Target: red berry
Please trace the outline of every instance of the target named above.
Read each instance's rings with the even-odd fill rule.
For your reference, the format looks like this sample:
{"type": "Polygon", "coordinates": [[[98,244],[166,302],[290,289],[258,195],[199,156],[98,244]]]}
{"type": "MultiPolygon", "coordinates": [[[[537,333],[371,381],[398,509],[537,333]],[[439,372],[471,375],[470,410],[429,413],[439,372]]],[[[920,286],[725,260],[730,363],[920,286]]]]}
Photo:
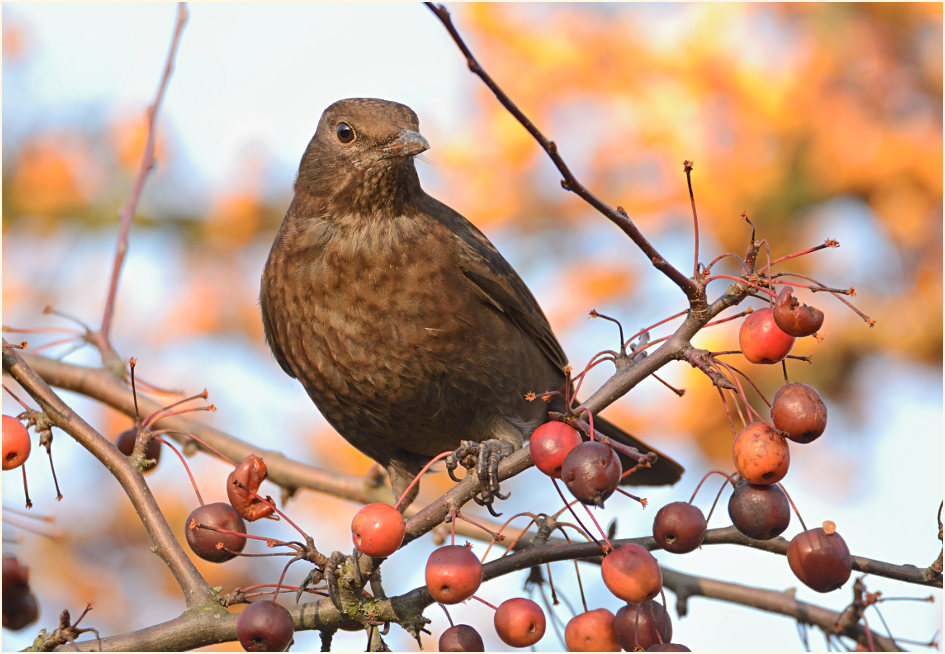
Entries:
{"type": "Polygon", "coordinates": [[[748,425],[737,435],[733,443],[733,461],[740,475],[750,482],[757,484],[770,484],[780,481],[787,473],[790,461],[790,454],[786,440],[765,423],[757,422],[748,425]]]}
{"type": "Polygon", "coordinates": [[[372,557],[387,557],[394,553],[401,546],[405,533],[405,522],[402,514],[396,509],[389,505],[381,503],[374,503],[365,506],[357,512],[352,521],[351,528],[354,544],[359,550],[372,557]]]}
{"type": "Polygon", "coordinates": [[[775,428],[785,433],[790,440],[800,443],[808,443],[819,437],[825,430],[827,419],[827,411],[826,406],[814,388],[802,383],[787,383],[780,387],[774,396],[770,415],[775,428]]]}
{"type": "Polygon", "coordinates": [[[546,625],[545,616],[540,606],[533,601],[525,598],[511,598],[499,605],[495,613],[494,622],[496,632],[505,644],[515,647],[528,647],[538,642],[544,634],[546,625]]]}
{"type": "Polygon", "coordinates": [[[30,454],[31,444],[27,429],[20,421],[11,416],[2,415],[2,469],[7,470],[16,468],[23,464],[30,454]]]}
{"type": "Polygon", "coordinates": [[[239,614],[236,625],[237,637],[244,650],[254,652],[263,652],[268,651],[279,652],[284,651],[292,639],[295,625],[290,613],[286,608],[274,602],[267,600],[253,602],[239,614]]]}
{"type": "Polygon", "coordinates": [[[464,624],[461,624],[452,626],[443,632],[438,641],[438,650],[442,652],[484,652],[484,643],[479,633],[471,626],[464,624]]]}
{"type": "Polygon", "coordinates": [[[776,537],[786,529],[790,522],[790,507],[786,495],[777,484],[757,485],[742,481],[735,489],[728,503],[728,511],[735,527],[744,535],[759,540],[766,540],[776,537]]]}
{"type": "Polygon", "coordinates": [[[844,540],[835,530],[835,526],[832,522],[826,521],[823,528],[815,528],[798,534],[790,542],[787,552],[788,562],[795,575],[806,585],[816,591],[824,593],[840,588],[850,577],[852,570],[852,557],[844,540]]]}
{"type": "Polygon", "coordinates": [[[811,335],[817,332],[823,324],[824,318],[823,312],[816,308],[803,304],[793,297],[791,287],[785,286],[779,293],[773,309],[773,317],[779,328],[791,336],[800,337],[811,335]]]}
{"type": "Polygon", "coordinates": [[[212,562],[225,562],[235,557],[237,553],[242,551],[246,543],[246,537],[227,533],[222,533],[208,527],[223,529],[244,534],[246,530],[244,521],[228,503],[218,502],[201,506],[192,511],[185,522],[185,533],[188,544],[197,556],[212,562]]]}
{"type": "Polygon", "coordinates": [[[665,608],[660,602],[654,600],[641,603],[628,604],[619,609],[615,617],[615,630],[621,646],[627,651],[644,650],[652,646],[662,643],[668,643],[672,637],[672,626],[670,618],[665,608]]]}
{"type": "Polygon", "coordinates": [[[574,428],[562,422],[552,421],[543,424],[536,428],[529,441],[529,448],[535,466],[547,475],[556,478],[561,478],[561,469],[565,458],[571,450],[582,442],[581,436],[574,428]]]}
{"type": "Polygon", "coordinates": [[[425,578],[428,591],[435,600],[444,604],[454,604],[464,601],[474,594],[482,582],[482,564],[467,546],[460,545],[450,545],[437,548],[428,559],[425,571],[425,578]]]}
{"type": "Polygon", "coordinates": [[[654,519],[653,528],[653,536],[659,546],[667,551],[675,553],[687,553],[697,549],[702,542],[707,526],[707,522],[701,510],[689,503],[680,501],[667,504],[658,511],[654,519]]]}
{"type": "Polygon", "coordinates": [[[583,503],[599,506],[603,506],[603,501],[613,493],[619,482],[622,471],[620,460],[611,447],[598,441],[586,441],[574,447],[565,458],[562,466],[561,477],[573,495],[583,503]]]}
{"type": "Polygon", "coordinates": [[[614,595],[630,603],[640,603],[651,599],[658,594],[662,586],[662,575],[656,559],[643,547],[632,542],[621,546],[607,554],[602,561],[601,572],[605,584],[614,595]]]}
{"type": "Polygon", "coordinates": [[[781,361],[790,351],[794,342],[794,337],[782,331],[775,322],[771,308],[765,308],[754,311],[746,317],[740,328],[739,335],[739,342],[743,355],[752,363],[772,364],[781,361]]]}
{"type": "MultiPolygon", "coordinates": [[[[116,447],[126,456],[131,456],[134,448],[138,432],[136,427],[132,427],[119,433],[115,440],[116,447]]],[[[153,438],[149,443],[145,454],[146,458],[152,461],[142,468],[143,473],[149,472],[155,468],[161,456],[161,443],[153,438]]]]}
{"type": "Polygon", "coordinates": [[[614,623],[614,614],[606,608],[600,608],[575,615],[567,624],[565,630],[565,642],[569,652],[618,652],[621,648],[616,635],[614,623]]]}

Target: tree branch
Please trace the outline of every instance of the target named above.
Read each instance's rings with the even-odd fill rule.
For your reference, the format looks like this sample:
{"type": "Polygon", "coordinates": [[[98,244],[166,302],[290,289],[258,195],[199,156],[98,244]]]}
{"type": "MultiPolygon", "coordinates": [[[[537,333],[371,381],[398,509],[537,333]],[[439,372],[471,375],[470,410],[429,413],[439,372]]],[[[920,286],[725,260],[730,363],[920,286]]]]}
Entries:
{"type": "Polygon", "coordinates": [[[52,424],[66,432],[101,462],[118,481],[131,501],[152,542],[152,550],[163,559],[180,586],[188,607],[196,607],[215,600],[216,594],[198,572],[174,536],[162,512],[139,470],[132,465],[124,455],[69,407],[23,359],[14,348],[4,346],[3,351],[3,370],[16,380],[40,406],[52,424]]]}

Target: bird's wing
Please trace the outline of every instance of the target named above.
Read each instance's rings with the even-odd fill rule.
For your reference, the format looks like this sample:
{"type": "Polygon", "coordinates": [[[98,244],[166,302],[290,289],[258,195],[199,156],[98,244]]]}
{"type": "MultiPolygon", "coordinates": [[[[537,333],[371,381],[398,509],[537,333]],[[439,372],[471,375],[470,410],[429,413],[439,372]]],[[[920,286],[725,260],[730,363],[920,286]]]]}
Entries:
{"type": "Polygon", "coordinates": [[[425,201],[430,204],[424,208],[428,214],[448,228],[459,240],[460,267],[465,276],[473,283],[486,302],[507,316],[512,323],[537,345],[550,362],[560,371],[567,363],[567,358],[538,303],[523,281],[483,233],[458,213],[431,197],[426,195],[425,201]]]}

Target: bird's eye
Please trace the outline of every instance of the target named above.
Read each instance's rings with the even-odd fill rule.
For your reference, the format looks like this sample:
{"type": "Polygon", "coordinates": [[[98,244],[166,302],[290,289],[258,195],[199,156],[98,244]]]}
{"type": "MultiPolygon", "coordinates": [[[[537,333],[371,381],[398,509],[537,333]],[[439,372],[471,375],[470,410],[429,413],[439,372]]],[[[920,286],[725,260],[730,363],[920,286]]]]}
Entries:
{"type": "Polygon", "coordinates": [[[355,133],[352,127],[347,122],[339,122],[336,128],[336,132],[339,142],[346,144],[352,142],[355,138],[355,133]]]}

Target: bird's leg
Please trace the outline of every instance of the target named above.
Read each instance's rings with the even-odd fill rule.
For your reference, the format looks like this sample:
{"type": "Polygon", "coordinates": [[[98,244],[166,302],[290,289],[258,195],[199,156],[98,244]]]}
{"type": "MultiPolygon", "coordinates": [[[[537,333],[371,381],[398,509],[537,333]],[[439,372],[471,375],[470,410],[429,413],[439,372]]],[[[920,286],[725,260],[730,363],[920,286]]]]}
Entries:
{"type": "Polygon", "coordinates": [[[447,470],[454,481],[459,481],[452,472],[460,465],[467,469],[475,469],[478,478],[483,487],[474,498],[476,503],[489,509],[490,513],[496,516],[500,515],[494,510],[493,505],[495,499],[507,499],[509,495],[500,493],[498,470],[499,461],[514,451],[515,446],[508,441],[496,439],[490,439],[482,442],[470,441],[462,441],[459,448],[447,458],[446,463],[447,470]]]}

